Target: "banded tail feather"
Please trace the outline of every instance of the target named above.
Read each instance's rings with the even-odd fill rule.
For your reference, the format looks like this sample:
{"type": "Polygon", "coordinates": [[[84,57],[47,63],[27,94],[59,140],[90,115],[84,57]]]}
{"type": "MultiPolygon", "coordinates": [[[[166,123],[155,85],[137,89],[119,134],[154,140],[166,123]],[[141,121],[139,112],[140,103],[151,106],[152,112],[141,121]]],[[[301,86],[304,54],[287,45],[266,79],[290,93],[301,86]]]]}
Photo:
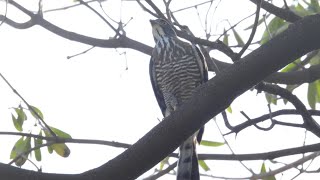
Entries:
{"type": "Polygon", "coordinates": [[[199,180],[200,178],[199,173],[198,160],[196,152],[196,139],[195,135],[193,135],[183,142],[179,149],[180,150],[178,163],[177,180],[199,180]]]}

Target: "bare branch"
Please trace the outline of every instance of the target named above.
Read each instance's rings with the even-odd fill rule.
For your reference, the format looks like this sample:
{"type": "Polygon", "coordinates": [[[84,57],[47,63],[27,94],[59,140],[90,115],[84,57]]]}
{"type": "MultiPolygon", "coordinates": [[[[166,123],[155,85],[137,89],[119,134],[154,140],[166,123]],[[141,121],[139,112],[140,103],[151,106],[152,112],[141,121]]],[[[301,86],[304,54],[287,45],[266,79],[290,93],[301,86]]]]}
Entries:
{"type": "Polygon", "coordinates": [[[267,92],[271,94],[279,95],[281,97],[286,99],[293,104],[302,117],[304,122],[303,124],[307,130],[311,131],[313,133],[317,136],[320,137],[320,128],[319,124],[315,121],[309,112],[306,108],[304,104],[294,95],[289,91],[279,86],[275,85],[267,84],[263,83],[259,83],[256,87],[257,90],[259,91],[263,91],[267,92]]]}
{"type": "Polygon", "coordinates": [[[136,0],[139,5],[143,10],[147,12],[153,16],[158,18],[159,16],[158,15],[154,13],[143,5],[140,0],[136,0]]]}
{"type": "Polygon", "coordinates": [[[256,32],[256,31],[258,24],[260,12],[261,4],[262,1],[259,2],[261,3],[257,3],[256,15],[255,18],[253,26],[251,33],[247,42],[243,47],[240,52],[239,52],[237,56],[239,57],[237,58],[241,58],[241,57],[243,54],[247,49],[251,43],[253,39],[256,32]]]}
{"type": "Polygon", "coordinates": [[[158,15],[159,19],[160,18],[166,19],[166,18],[159,8],[150,0],[145,0],[151,7],[158,15]]]}
{"type": "Polygon", "coordinates": [[[107,24],[116,34],[116,36],[121,36],[121,35],[117,29],[111,25],[111,23],[107,20],[99,13],[93,8],[87,4],[87,3],[82,0],[78,0],[81,4],[85,6],[91,10],[107,24]]]}
{"type": "MultiPolygon", "coordinates": [[[[270,118],[270,115],[273,117],[279,116],[282,115],[300,115],[299,111],[294,109],[284,109],[280,110],[273,112],[270,114],[269,113],[256,118],[250,119],[250,120],[235,126],[227,126],[231,131],[225,134],[226,135],[233,133],[238,133],[244,129],[255,124],[262,122],[270,118]]],[[[320,116],[320,111],[314,110],[308,110],[309,114],[313,115],[314,116],[320,116]]],[[[301,125],[297,124],[292,124],[291,126],[295,127],[299,127],[301,125]]],[[[277,124],[286,124],[283,122],[277,122],[277,124]]]]}
{"type": "Polygon", "coordinates": [[[178,161],[176,161],[176,162],[170,165],[170,166],[163,170],[158,172],[157,174],[150,176],[142,180],[155,180],[168,173],[172,170],[177,166],[178,161]]]}
{"type": "Polygon", "coordinates": [[[263,179],[267,177],[273,176],[280,173],[297,166],[302,164],[319,156],[320,154],[319,150],[318,152],[315,152],[298,160],[291,163],[287,165],[282,167],[275,170],[270,171],[266,173],[255,175],[254,175],[248,179],[258,180],[256,179],[263,179]]]}
{"type": "Polygon", "coordinates": [[[286,9],[284,9],[277,7],[270,3],[264,0],[249,0],[252,2],[256,4],[261,3],[261,7],[272,14],[289,22],[295,22],[301,19],[302,18],[291,11],[286,9]]]}

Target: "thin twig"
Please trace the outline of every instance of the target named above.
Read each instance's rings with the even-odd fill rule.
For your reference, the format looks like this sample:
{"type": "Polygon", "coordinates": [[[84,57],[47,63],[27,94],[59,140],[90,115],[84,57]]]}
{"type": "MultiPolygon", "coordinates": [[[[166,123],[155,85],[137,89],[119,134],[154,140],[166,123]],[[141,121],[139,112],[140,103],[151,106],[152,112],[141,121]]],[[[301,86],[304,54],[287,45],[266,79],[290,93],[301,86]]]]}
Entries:
{"type": "Polygon", "coordinates": [[[155,13],[154,13],[143,5],[140,1],[141,0],[136,0],[136,1],[142,9],[150,14],[155,17],[159,18],[159,16],[155,13]]]}
{"type": "Polygon", "coordinates": [[[29,133],[11,132],[4,132],[0,131],[0,135],[8,135],[19,136],[23,136],[35,138],[44,140],[56,143],[71,143],[88,144],[92,144],[105,145],[113,147],[122,148],[128,148],[132,145],[129,144],[112,141],[100,140],[81,139],[68,138],[54,137],[50,137],[42,136],[34,134],[29,133]]]}
{"type": "MultiPolygon", "coordinates": [[[[260,153],[244,154],[198,154],[199,160],[237,160],[235,161],[244,160],[261,160],[272,159],[280,157],[298,154],[310,152],[320,151],[320,143],[316,143],[318,144],[314,144],[298,147],[290,148],[279,150],[260,153]]],[[[50,137],[46,137],[38,135],[28,133],[8,132],[0,132],[0,135],[8,135],[23,136],[41,139],[51,142],[57,143],[69,143],[88,144],[92,144],[105,145],[113,147],[124,148],[128,148],[132,145],[128,144],[111,141],[96,140],[80,139],[72,139],[68,138],[68,139],[58,137],[56,138],[50,137]]],[[[178,153],[172,153],[167,156],[171,157],[178,158],[178,153]]]]}
{"type": "MultiPolygon", "coordinates": [[[[248,127],[253,125],[264,121],[270,118],[270,113],[269,113],[259,117],[251,119],[251,121],[247,121],[232,127],[231,128],[231,129],[229,128],[231,131],[223,135],[228,135],[232,133],[238,133],[244,129],[248,128],[248,127]]],[[[298,110],[294,109],[283,109],[273,112],[272,113],[272,117],[274,117],[282,115],[300,115],[300,113],[298,110]]],[[[320,111],[314,110],[308,110],[311,116],[312,115],[316,116],[320,116],[320,111]]],[[[291,127],[305,127],[301,124],[294,124],[292,123],[291,127]]],[[[281,125],[286,123],[276,123],[281,125]]],[[[286,124],[287,126],[290,124],[286,124]]]]}
{"type": "Polygon", "coordinates": [[[97,46],[93,46],[79,53],[69,56],[67,56],[67,59],[70,59],[75,57],[86,53],[96,47],[97,46]]]}
{"type": "MultiPolygon", "coordinates": [[[[68,9],[76,7],[81,5],[81,3],[78,3],[68,6],[51,9],[45,10],[44,9],[43,13],[55,12],[56,11],[68,10],[68,9]]],[[[100,3],[102,0],[89,0],[91,1],[86,1],[86,3],[89,3],[87,4],[97,1],[100,3]]]]}
{"type": "Polygon", "coordinates": [[[213,0],[209,0],[207,1],[194,5],[179,9],[172,11],[172,13],[174,13],[186,10],[192,8],[194,8],[196,6],[200,6],[208,3],[212,1],[213,0]]]}
{"type": "Polygon", "coordinates": [[[28,159],[28,157],[24,157],[33,151],[39,149],[43,147],[52,146],[50,145],[57,144],[53,142],[49,142],[44,144],[38,145],[23,152],[19,154],[12,160],[7,164],[10,165],[16,161],[20,158],[24,158],[28,159]]]}
{"type": "MultiPolygon", "coordinates": [[[[228,142],[224,136],[217,122],[216,121],[216,120],[213,121],[215,122],[217,129],[218,127],[219,132],[221,135],[224,141],[224,142],[227,146],[232,154],[235,155],[234,151],[233,150],[228,142]]],[[[253,171],[248,168],[243,162],[239,160],[238,162],[247,170],[252,174],[253,174],[253,171]]]]}
{"type": "Polygon", "coordinates": [[[78,0],[81,4],[85,6],[91,10],[103,20],[116,34],[116,36],[121,36],[121,35],[115,27],[113,27],[111,23],[107,20],[99,13],[93,8],[87,4],[87,3],[82,0],[78,0]]]}
{"type": "Polygon", "coordinates": [[[178,161],[176,161],[176,162],[170,165],[165,169],[161,171],[160,171],[156,174],[155,174],[143,179],[144,180],[155,180],[168,173],[172,170],[177,166],[178,161]]]}
{"type": "Polygon", "coordinates": [[[257,27],[258,25],[260,12],[261,6],[262,1],[259,2],[261,3],[257,3],[257,6],[255,19],[253,27],[249,38],[247,42],[243,47],[239,53],[238,54],[238,59],[240,59],[243,54],[247,49],[251,43],[253,39],[256,32],[257,27]]]}
{"type": "Polygon", "coordinates": [[[273,176],[280,173],[297,166],[302,164],[319,156],[320,155],[320,151],[316,152],[315,152],[298,160],[291,163],[287,165],[282,167],[275,170],[270,171],[265,173],[253,175],[252,177],[248,177],[248,179],[256,180],[257,179],[263,179],[267,177],[273,176]]]}
{"type": "Polygon", "coordinates": [[[166,18],[159,8],[150,0],[145,0],[149,5],[150,6],[151,6],[154,11],[158,14],[158,17],[165,19],[166,19],[166,18]]]}
{"type": "Polygon", "coordinates": [[[268,93],[278,95],[281,97],[286,99],[293,104],[302,117],[304,122],[303,125],[304,125],[306,129],[310,131],[317,136],[320,137],[320,128],[319,124],[315,121],[301,100],[296,96],[291,93],[293,92],[288,91],[288,90],[277,85],[266,84],[264,83],[259,83],[256,87],[257,90],[260,91],[264,91],[268,93]]]}
{"type": "Polygon", "coordinates": [[[6,0],[5,4],[6,2],[5,8],[5,12],[3,16],[4,16],[3,20],[1,21],[0,26],[2,26],[2,24],[6,21],[8,8],[8,1],[10,0],[6,0]]]}
{"type": "Polygon", "coordinates": [[[45,127],[50,133],[53,137],[56,137],[56,135],[47,124],[43,119],[33,108],[17,91],[8,81],[2,74],[1,72],[0,74],[1,78],[2,78],[15,94],[25,103],[30,111],[43,123],[45,127]]]}

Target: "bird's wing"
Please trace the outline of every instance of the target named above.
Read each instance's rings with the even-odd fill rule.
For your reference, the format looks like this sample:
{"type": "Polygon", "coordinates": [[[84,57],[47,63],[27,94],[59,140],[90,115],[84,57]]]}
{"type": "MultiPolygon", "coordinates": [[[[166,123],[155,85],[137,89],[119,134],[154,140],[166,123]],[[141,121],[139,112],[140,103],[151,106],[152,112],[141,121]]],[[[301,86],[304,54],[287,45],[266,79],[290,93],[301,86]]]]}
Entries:
{"type": "Polygon", "coordinates": [[[202,76],[203,83],[207,82],[208,80],[208,69],[207,64],[202,53],[198,47],[196,45],[195,48],[197,52],[199,57],[200,57],[200,62],[198,62],[202,64],[198,65],[203,68],[201,68],[203,77],[202,76]]]}
{"type": "Polygon", "coordinates": [[[163,94],[160,89],[157,82],[155,74],[154,60],[153,57],[151,57],[149,65],[149,71],[150,79],[155,96],[157,100],[159,106],[162,112],[163,116],[165,116],[166,106],[165,101],[163,95],[163,94]]]}
{"type": "MultiPolygon", "coordinates": [[[[202,80],[202,83],[204,83],[208,81],[208,71],[207,64],[201,51],[200,50],[197,46],[194,46],[199,57],[200,57],[200,61],[197,62],[200,63],[199,66],[202,72],[201,71],[202,78],[201,76],[202,80]]],[[[200,143],[202,139],[202,136],[204,132],[204,126],[200,128],[197,135],[197,142],[200,143]]]]}

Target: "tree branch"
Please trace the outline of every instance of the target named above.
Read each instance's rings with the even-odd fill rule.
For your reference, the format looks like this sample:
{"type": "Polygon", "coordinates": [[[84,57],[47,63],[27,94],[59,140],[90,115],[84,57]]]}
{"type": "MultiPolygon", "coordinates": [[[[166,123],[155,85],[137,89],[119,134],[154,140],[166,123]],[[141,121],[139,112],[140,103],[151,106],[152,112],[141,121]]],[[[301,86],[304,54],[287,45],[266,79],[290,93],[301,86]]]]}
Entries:
{"type": "MultiPolygon", "coordinates": [[[[271,83],[275,83],[292,85],[296,84],[309,83],[314,81],[318,79],[320,79],[320,65],[314,65],[307,68],[305,68],[301,70],[296,71],[284,72],[276,72],[270,75],[263,80],[266,82],[271,83]]],[[[209,71],[215,71],[216,67],[216,66],[221,70],[223,70],[231,66],[233,64],[220,61],[213,58],[210,59],[212,60],[207,61],[207,63],[209,71]]]]}
{"type": "Polygon", "coordinates": [[[256,6],[257,6],[255,19],[254,22],[252,30],[248,40],[239,53],[237,54],[238,58],[242,58],[241,57],[243,54],[247,49],[251,43],[253,39],[256,32],[257,26],[258,26],[260,11],[262,1],[259,2],[261,3],[257,3],[256,6]]]}
{"type": "Polygon", "coordinates": [[[284,9],[277,7],[270,3],[265,1],[266,0],[249,0],[252,2],[256,4],[261,3],[261,7],[272,14],[289,22],[295,22],[301,19],[302,18],[291,11],[287,9],[284,9]]]}
{"type": "MultiPolygon", "coordinates": [[[[250,121],[246,121],[242,123],[235,126],[227,125],[226,125],[231,131],[225,134],[226,135],[233,133],[238,133],[244,129],[255,124],[262,122],[270,118],[270,116],[274,117],[282,115],[300,115],[299,111],[295,109],[284,109],[280,110],[266,114],[256,118],[251,119],[250,121]]],[[[311,115],[320,116],[320,111],[314,110],[308,110],[309,114],[311,115]]]]}
{"type": "Polygon", "coordinates": [[[306,129],[310,131],[317,136],[320,137],[320,128],[319,124],[315,121],[308,111],[303,103],[294,95],[289,91],[279,86],[275,85],[260,83],[256,86],[256,89],[259,91],[263,91],[267,92],[271,94],[279,95],[281,97],[286,99],[294,105],[294,106],[302,117],[304,122],[303,124],[306,129]]]}
{"type": "Polygon", "coordinates": [[[278,72],[273,74],[269,76],[265,79],[266,82],[275,83],[285,84],[292,85],[297,84],[310,83],[318,79],[320,79],[320,64],[316,65],[314,65],[308,68],[303,69],[303,70],[287,72],[278,72]]]}
{"type": "Polygon", "coordinates": [[[319,150],[318,152],[315,152],[309,155],[305,156],[302,158],[289,164],[275,170],[270,171],[265,173],[254,175],[251,177],[249,178],[253,180],[261,179],[265,179],[267,177],[273,176],[280,173],[297,166],[302,164],[319,156],[320,154],[319,150]]]}
{"type": "Polygon", "coordinates": [[[230,154],[199,154],[198,157],[201,160],[223,160],[242,161],[263,160],[272,160],[276,158],[305,153],[312,152],[320,151],[320,142],[316,144],[309,145],[298,147],[290,148],[273,151],[265,152],[261,153],[243,154],[234,154],[236,155],[230,154]]]}
{"type": "Polygon", "coordinates": [[[8,135],[19,136],[23,136],[35,138],[44,140],[57,143],[71,143],[88,144],[92,144],[105,145],[120,148],[128,148],[132,145],[129,144],[112,141],[100,140],[81,139],[77,139],[71,138],[73,139],[68,138],[54,137],[47,137],[29,133],[13,132],[5,132],[1,131],[0,134],[1,135],[8,135]]]}

